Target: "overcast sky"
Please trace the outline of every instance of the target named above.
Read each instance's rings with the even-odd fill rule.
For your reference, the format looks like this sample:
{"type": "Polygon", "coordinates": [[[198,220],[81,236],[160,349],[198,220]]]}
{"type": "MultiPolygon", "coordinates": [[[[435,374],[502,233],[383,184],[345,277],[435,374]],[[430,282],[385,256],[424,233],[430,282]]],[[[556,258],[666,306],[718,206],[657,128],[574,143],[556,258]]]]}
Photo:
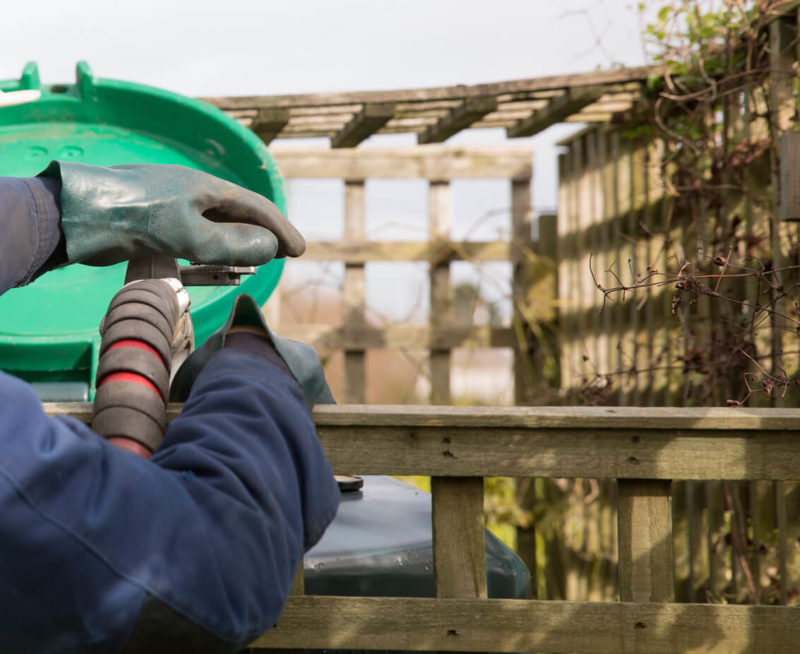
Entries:
{"type": "Polygon", "coordinates": [[[25,61],[38,60],[45,81],[65,81],[72,77],[75,60],[87,59],[99,75],[148,83],[192,95],[260,94],[389,88],[483,82],[590,70],[621,62],[633,66],[643,62],[636,3],[626,0],[264,0],[38,0],[32,3],[5,2],[0,36],[0,76],[16,77],[25,61]]]}

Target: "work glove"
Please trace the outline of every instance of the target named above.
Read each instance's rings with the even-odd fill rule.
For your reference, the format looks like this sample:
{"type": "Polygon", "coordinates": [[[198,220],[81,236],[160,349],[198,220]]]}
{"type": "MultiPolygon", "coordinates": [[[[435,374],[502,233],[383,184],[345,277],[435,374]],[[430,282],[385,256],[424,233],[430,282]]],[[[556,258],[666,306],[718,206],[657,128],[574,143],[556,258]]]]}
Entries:
{"type": "Polygon", "coordinates": [[[77,262],[93,266],[110,265],[147,252],[157,252],[176,258],[184,258],[196,263],[248,266],[261,265],[276,257],[299,256],[305,249],[305,240],[274,204],[261,195],[203,172],[181,166],[140,164],[100,167],[72,162],[53,161],[39,176],[61,179],[61,224],[65,237],[68,264],[77,262]]]}
{"type": "Polygon", "coordinates": [[[190,355],[177,372],[172,382],[170,400],[174,402],[183,402],[187,399],[194,381],[213,354],[224,347],[228,337],[242,332],[235,330],[243,328],[262,335],[269,340],[274,351],[285,366],[298,383],[304,395],[306,406],[310,409],[317,404],[331,404],[335,402],[324,376],[321,362],[318,354],[312,346],[280,337],[270,330],[260,309],[250,295],[238,295],[229,316],[222,328],[210,336],[204,344],[190,355]]]}

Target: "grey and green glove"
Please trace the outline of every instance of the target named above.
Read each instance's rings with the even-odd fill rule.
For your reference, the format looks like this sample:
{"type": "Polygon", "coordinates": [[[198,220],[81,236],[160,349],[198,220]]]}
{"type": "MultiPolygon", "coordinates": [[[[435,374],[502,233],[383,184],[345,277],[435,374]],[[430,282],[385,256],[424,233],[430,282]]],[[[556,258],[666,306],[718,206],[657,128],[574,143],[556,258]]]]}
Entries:
{"type": "Polygon", "coordinates": [[[39,176],[61,179],[61,224],[65,237],[68,262],[97,266],[117,263],[147,252],[156,252],[198,263],[247,266],[261,265],[276,257],[299,256],[305,249],[305,240],[273,203],[259,194],[208,174],[182,166],[141,164],[100,167],[72,162],[53,161],[39,176]]]}
{"type": "Polygon", "coordinates": [[[312,346],[287,339],[274,334],[268,327],[260,309],[250,295],[238,295],[229,316],[222,328],[210,336],[203,345],[192,353],[179,369],[171,384],[170,399],[174,402],[182,402],[187,399],[194,381],[213,354],[224,347],[232,329],[246,327],[268,339],[275,352],[301,387],[304,395],[306,406],[310,409],[317,404],[331,404],[335,402],[324,376],[322,365],[318,354],[312,346]]]}

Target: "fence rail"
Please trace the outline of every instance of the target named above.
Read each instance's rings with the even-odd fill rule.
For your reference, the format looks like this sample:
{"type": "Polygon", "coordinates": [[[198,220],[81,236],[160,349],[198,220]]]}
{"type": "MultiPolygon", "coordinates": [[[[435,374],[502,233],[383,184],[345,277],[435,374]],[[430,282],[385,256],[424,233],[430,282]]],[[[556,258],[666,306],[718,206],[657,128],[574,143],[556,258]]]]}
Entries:
{"type": "MultiPolygon", "coordinates": [[[[450,651],[631,652],[794,652],[800,639],[800,609],[792,607],[679,604],[672,602],[674,584],[670,479],[734,479],[755,480],[800,479],[800,463],[794,455],[800,434],[800,410],[738,409],[661,409],[568,407],[514,408],[355,406],[341,405],[315,408],[314,417],[322,443],[336,472],[371,474],[432,474],[434,559],[437,597],[428,599],[292,596],[278,625],[252,643],[257,648],[450,651]],[[498,475],[615,478],[619,488],[619,581],[621,602],[582,602],[486,599],[482,505],[483,477],[498,475]]],[[[88,422],[91,416],[90,404],[45,404],[48,413],[66,413],[88,422]]],[[[174,417],[181,407],[171,405],[169,416],[174,417]]]]}

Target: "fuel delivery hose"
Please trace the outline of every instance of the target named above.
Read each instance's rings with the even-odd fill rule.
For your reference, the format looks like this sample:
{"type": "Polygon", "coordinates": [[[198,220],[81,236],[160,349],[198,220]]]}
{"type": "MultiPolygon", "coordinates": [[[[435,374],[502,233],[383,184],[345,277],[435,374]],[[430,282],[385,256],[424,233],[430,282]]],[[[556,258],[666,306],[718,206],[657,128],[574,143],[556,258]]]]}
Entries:
{"type": "Polygon", "coordinates": [[[166,427],[166,406],[168,401],[171,369],[180,365],[180,354],[191,347],[191,324],[188,311],[188,294],[177,279],[147,279],[126,284],[112,299],[100,328],[102,338],[96,381],[92,429],[101,436],[118,446],[148,459],[162,441],[166,427]]]}

